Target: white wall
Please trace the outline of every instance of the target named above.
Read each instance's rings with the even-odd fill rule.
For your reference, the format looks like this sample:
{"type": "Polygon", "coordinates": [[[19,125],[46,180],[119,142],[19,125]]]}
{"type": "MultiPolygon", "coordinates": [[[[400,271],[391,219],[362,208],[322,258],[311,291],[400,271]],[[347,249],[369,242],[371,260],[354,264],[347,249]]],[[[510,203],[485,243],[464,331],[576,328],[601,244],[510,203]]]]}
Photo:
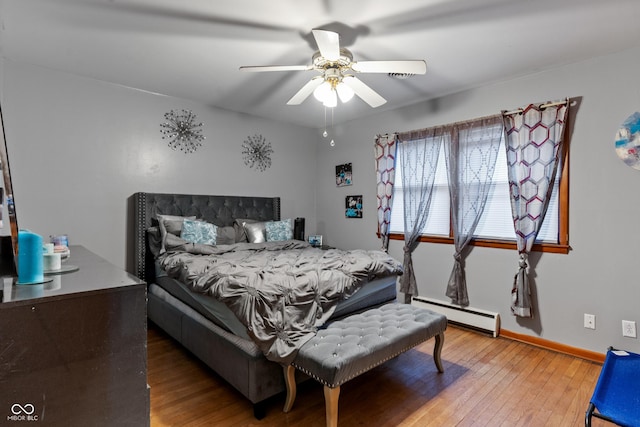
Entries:
{"type": "MultiPolygon", "coordinates": [[[[378,248],[380,244],[376,236],[376,211],[373,148],[374,135],[421,128],[484,116],[531,103],[581,96],[571,140],[570,163],[570,242],[572,249],[568,255],[546,253],[533,255],[536,318],[521,320],[510,315],[510,291],[518,260],[516,251],[474,247],[465,263],[471,306],[499,312],[504,329],[602,353],[611,345],[638,351],[640,346],[638,339],[621,337],[621,319],[634,320],[640,325],[640,281],[637,270],[640,241],[637,220],[640,216],[640,172],[625,165],[614,153],[614,134],[626,117],[640,109],[640,49],[634,49],[510,81],[472,90],[348,123],[336,128],[340,143],[332,148],[322,140],[318,146],[318,193],[317,208],[318,228],[327,243],[344,248],[378,248]],[[344,196],[348,194],[363,194],[365,211],[362,220],[344,219],[344,196]],[[333,179],[335,165],[353,162],[354,186],[337,188],[333,179]],[[596,314],[596,331],[583,329],[583,313],[596,314]]],[[[446,300],[445,288],[453,263],[453,245],[421,243],[414,253],[420,295],[446,300]]],[[[402,242],[391,241],[390,253],[402,260],[402,242]]]]}
{"type": "Polygon", "coordinates": [[[67,233],[71,244],[83,245],[120,267],[125,267],[127,198],[137,191],[201,194],[224,194],[258,196],[282,196],[282,217],[307,217],[307,232],[314,232],[315,216],[315,131],[213,108],[183,100],[144,92],[11,61],[5,58],[2,71],[2,104],[19,226],[45,236],[67,233]],[[171,150],[159,132],[165,111],[184,108],[192,110],[204,124],[205,143],[194,155],[171,150]],[[244,166],[241,146],[246,137],[260,133],[272,144],[272,167],[263,172],[244,166]]]}

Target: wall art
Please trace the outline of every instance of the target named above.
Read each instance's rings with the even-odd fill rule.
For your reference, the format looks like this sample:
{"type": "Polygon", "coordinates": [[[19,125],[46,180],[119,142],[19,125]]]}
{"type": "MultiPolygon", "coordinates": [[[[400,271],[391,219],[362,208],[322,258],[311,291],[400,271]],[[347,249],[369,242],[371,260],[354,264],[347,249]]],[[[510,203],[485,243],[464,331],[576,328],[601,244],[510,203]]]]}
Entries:
{"type": "Polygon", "coordinates": [[[363,212],[362,195],[349,195],[351,196],[346,196],[345,215],[346,218],[363,218],[363,212]]]}
{"type": "Polygon", "coordinates": [[[255,168],[262,172],[272,165],[271,156],[274,152],[269,143],[263,135],[254,135],[253,137],[249,136],[242,144],[243,149],[242,154],[243,154],[244,164],[251,168],[255,168]]]}
{"type": "Polygon", "coordinates": [[[179,149],[185,153],[193,153],[202,145],[202,141],[207,138],[202,135],[202,129],[203,123],[195,123],[196,116],[192,111],[183,109],[182,111],[172,110],[164,115],[166,122],[160,124],[161,129],[162,139],[169,140],[168,146],[174,150],[179,149]]]}
{"type": "Polygon", "coordinates": [[[615,148],[617,156],[627,165],[635,169],[640,170],[640,112],[635,112],[626,119],[616,133],[615,140],[615,148]]]}
{"type": "Polygon", "coordinates": [[[336,174],[336,183],[338,187],[347,186],[352,185],[352,163],[348,163],[344,164],[335,166],[336,174]]]}
{"type": "Polygon", "coordinates": [[[322,245],[322,235],[312,235],[308,236],[308,241],[311,246],[317,247],[321,247],[322,245]]]}

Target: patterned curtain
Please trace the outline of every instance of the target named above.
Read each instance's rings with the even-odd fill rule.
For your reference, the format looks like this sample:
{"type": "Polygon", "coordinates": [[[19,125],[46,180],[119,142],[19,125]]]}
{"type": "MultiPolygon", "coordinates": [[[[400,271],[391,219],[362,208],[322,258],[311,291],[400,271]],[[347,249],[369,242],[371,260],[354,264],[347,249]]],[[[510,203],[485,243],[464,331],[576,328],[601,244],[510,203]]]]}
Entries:
{"type": "Polygon", "coordinates": [[[529,105],[520,112],[503,112],[512,213],[519,256],[519,269],[514,278],[511,310],[514,315],[522,317],[532,317],[532,309],[527,264],[528,256],[535,241],[547,210],[562,149],[562,140],[568,108],[568,101],[537,106],[529,105]]]}
{"type": "Polygon", "coordinates": [[[445,135],[443,126],[417,131],[406,132],[398,135],[398,139],[401,145],[398,151],[402,169],[405,239],[403,268],[404,272],[400,279],[400,290],[405,296],[405,303],[409,303],[412,296],[417,294],[417,286],[412,261],[412,253],[418,245],[420,235],[426,224],[436,172],[441,143],[445,135]],[[416,181],[421,185],[415,185],[416,181]]]}
{"type": "Polygon", "coordinates": [[[464,306],[469,305],[463,261],[463,251],[472,238],[484,209],[490,189],[499,148],[503,133],[502,114],[455,124],[451,127],[451,142],[445,145],[445,156],[448,175],[451,210],[451,218],[455,248],[454,265],[447,287],[446,295],[452,299],[452,303],[464,306]]]}
{"type": "Polygon", "coordinates": [[[396,135],[378,135],[375,140],[374,148],[376,171],[378,228],[382,244],[382,250],[387,252],[389,243],[389,231],[395,174],[396,148],[397,148],[396,135]]]}

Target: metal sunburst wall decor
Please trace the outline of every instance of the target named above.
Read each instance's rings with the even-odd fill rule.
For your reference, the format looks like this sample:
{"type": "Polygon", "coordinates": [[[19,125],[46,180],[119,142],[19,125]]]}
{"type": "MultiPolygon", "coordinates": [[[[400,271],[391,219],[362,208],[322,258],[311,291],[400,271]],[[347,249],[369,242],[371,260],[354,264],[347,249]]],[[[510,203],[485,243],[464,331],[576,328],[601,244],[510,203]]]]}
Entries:
{"type": "Polygon", "coordinates": [[[255,167],[262,172],[271,166],[271,156],[274,152],[269,142],[261,135],[254,135],[253,137],[249,136],[242,144],[243,150],[242,152],[245,165],[249,166],[251,168],[255,167]]]}
{"type": "Polygon", "coordinates": [[[202,127],[203,123],[195,123],[196,116],[192,111],[183,109],[181,111],[173,110],[164,114],[166,122],[160,124],[162,136],[162,139],[169,140],[168,146],[174,150],[179,149],[185,153],[193,153],[202,145],[202,141],[207,138],[202,135],[202,127]]]}

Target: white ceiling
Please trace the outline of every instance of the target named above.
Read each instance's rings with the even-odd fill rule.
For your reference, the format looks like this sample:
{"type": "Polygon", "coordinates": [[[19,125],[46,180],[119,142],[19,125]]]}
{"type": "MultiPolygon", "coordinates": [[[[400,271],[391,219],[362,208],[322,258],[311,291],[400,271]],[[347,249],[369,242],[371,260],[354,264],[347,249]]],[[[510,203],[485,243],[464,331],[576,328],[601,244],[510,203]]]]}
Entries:
{"type": "Polygon", "coordinates": [[[341,33],[341,44],[351,50],[355,60],[425,59],[428,73],[405,80],[393,79],[384,74],[361,74],[357,76],[389,101],[383,106],[373,109],[356,97],[350,103],[338,105],[334,117],[335,124],[370,114],[475,87],[524,75],[640,45],[640,0],[282,0],[0,0],[0,49],[4,57],[148,91],[194,100],[208,105],[316,128],[323,126],[324,109],[312,96],[299,106],[286,106],[287,100],[317,72],[312,71],[251,73],[237,71],[240,65],[308,65],[316,48],[309,31],[315,27],[333,30],[341,33]]]}

